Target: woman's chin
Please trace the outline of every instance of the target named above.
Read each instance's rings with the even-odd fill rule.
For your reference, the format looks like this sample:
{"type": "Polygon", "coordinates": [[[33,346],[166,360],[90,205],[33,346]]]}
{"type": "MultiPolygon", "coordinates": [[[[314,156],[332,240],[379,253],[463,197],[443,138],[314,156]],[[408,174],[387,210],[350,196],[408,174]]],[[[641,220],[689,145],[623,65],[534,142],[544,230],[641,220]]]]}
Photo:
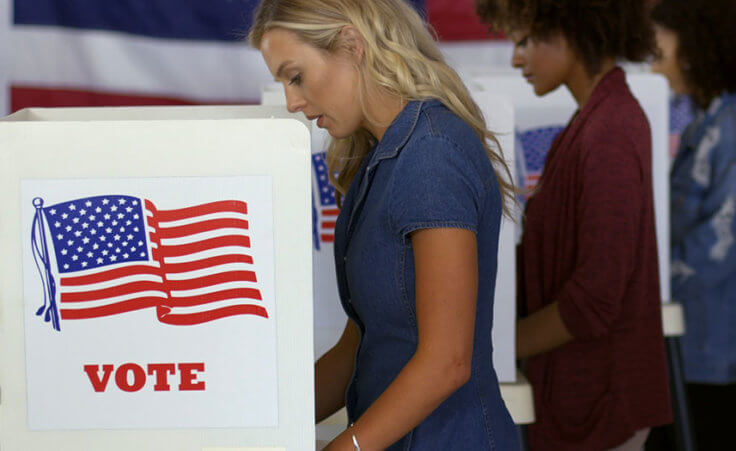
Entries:
{"type": "Polygon", "coordinates": [[[348,138],[352,134],[339,131],[341,130],[336,130],[330,127],[325,127],[325,130],[329,133],[332,138],[339,139],[348,138]]]}
{"type": "Polygon", "coordinates": [[[536,85],[534,85],[533,88],[536,95],[540,97],[544,96],[555,90],[558,87],[552,88],[550,88],[546,86],[536,85]]]}

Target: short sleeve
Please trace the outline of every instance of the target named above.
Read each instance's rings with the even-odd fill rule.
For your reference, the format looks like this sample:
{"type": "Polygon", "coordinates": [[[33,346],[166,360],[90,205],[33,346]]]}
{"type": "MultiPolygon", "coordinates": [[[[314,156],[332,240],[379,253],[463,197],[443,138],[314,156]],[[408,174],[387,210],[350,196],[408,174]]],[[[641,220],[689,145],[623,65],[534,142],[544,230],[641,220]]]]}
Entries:
{"type": "Polygon", "coordinates": [[[399,154],[390,191],[389,210],[389,220],[394,232],[404,237],[415,230],[429,228],[462,228],[477,232],[486,189],[494,175],[490,162],[479,142],[467,148],[462,148],[449,139],[441,136],[425,136],[414,142],[410,142],[399,154]]]}

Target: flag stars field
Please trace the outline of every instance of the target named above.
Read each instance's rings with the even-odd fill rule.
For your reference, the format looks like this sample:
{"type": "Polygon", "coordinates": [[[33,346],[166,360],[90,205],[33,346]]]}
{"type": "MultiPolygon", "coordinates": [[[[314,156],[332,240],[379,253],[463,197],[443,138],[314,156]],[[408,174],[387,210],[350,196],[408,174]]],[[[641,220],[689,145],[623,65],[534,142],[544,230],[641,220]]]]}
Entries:
{"type": "Polygon", "coordinates": [[[53,224],[55,230],[63,232],[54,235],[56,242],[66,244],[60,247],[57,256],[64,270],[75,271],[95,265],[109,264],[123,258],[127,261],[147,260],[147,252],[132,253],[139,249],[131,249],[130,244],[136,242],[142,247],[145,240],[142,218],[141,204],[136,200],[123,197],[106,197],[104,198],[92,198],[83,203],[59,204],[48,210],[47,214],[58,218],[53,224]],[[70,255],[69,249],[76,244],[76,255],[70,255]],[[101,255],[101,247],[99,243],[109,244],[101,255]],[[135,226],[131,234],[127,227],[135,226]],[[113,241],[121,247],[115,248],[113,241]],[[59,216],[58,209],[64,212],[59,216]],[[107,257],[101,260],[101,256],[107,257]]]}

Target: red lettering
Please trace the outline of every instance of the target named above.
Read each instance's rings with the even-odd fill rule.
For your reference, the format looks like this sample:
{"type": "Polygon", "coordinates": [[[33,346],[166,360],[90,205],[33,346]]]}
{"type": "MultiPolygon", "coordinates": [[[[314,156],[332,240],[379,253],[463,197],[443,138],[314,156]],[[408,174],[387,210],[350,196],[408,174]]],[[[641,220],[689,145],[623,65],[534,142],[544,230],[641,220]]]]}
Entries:
{"type": "Polygon", "coordinates": [[[107,364],[102,365],[103,374],[101,378],[99,376],[99,365],[84,365],[84,370],[87,374],[90,381],[95,392],[105,392],[107,384],[113,371],[113,365],[107,364]]]}
{"type": "Polygon", "coordinates": [[[205,390],[205,381],[196,381],[197,375],[193,371],[204,372],[205,368],[204,363],[179,363],[178,368],[180,372],[180,381],[179,390],[184,391],[194,391],[205,390]]]}
{"type": "Polygon", "coordinates": [[[142,367],[134,363],[127,363],[120,366],[116,371],[115,378],[117,386],[122,390],[128,392],[135,392],[140,390],[146,384],[146,374],[142,367]],[[132,371],[133,377],[133,383],[128,383],[128,373],[132,371]]]}
{"type": "Polygon", "coordinates": [[[126,363],[116,368],[111,364],[98,365],[94,364],[84,365],[83,368],[88,377],[95,392],[105,392],[111,376],[115,372],[115,382],[119,389],[126,392],[138,392],[146,385],[149,376],[154,376],[155,381],[152,389],[157,392],[164,391],[171,391],[171,386],[169,382],[169,376],[175,374],[178,368],[180,375],[180,383],[177,390],[184,391],[205,391],[205,381],[196,379],[205,371],[205,365],[202,361],[198,363],[152,363],[147,365],[147,372],[142,366],[135,363],[126,363]],[[103,369],[100,375],[100,365],[103,369]]]}
{"type": "Polygon", "coordinates": [[[168,382],[168,374],[175,374],[176,368],[172,362],[168,364],[148,364],[148,375],[156,375],[156,382],[154,386],[154,391],[170,391],[170,386],[168,382]]]}

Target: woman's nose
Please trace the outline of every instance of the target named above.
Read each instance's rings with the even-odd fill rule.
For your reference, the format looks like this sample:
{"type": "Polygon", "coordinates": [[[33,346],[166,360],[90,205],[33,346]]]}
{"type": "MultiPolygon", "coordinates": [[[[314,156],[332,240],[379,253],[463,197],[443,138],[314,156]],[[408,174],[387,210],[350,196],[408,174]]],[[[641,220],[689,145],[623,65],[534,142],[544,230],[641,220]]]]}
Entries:
{"type": "Polygon", "coordinates": [[[285,92],[286,96],[287,104],[287,110],[292,113],[297,113],[304,109],[306,105],[306,102],[302,96],[297,94],[293,92],[293,90],[287,88],[285,92]]]}
{"type": "Polygon", "coordinates": [[[522,68],[524,64],[524,59],[520,49],[517,48],[519,47],[515,47],[512,54],[511,63],[512,67],[517,68],[522,68]]]}

